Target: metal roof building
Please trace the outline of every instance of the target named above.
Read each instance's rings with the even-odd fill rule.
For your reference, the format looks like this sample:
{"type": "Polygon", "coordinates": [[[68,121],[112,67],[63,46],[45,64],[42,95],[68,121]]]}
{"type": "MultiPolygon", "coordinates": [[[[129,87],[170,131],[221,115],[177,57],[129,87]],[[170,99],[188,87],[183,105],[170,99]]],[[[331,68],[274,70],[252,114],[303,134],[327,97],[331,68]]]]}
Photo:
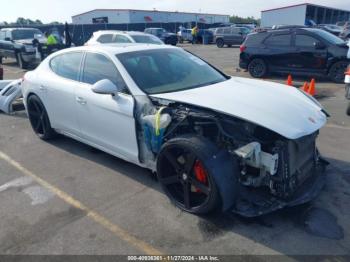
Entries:
{"type": "Polygon", "coordinates": [[[315,22],[317,24],[334,24],[341,21],[350,21],[350,10],[343,10],[335,8],[312,4],[306,3],[301,4],[283,7],[267,10],[261,11],[261,26],[265,27],[269,27],[275,25],[304,25],[311,21],[315,22]]]}
{"type": "Polygon", "coordinates": [[[120,24],[143,23],[178,23],[197,22],[209,24],[218,23],[225,23],[229,22],[229,15],[201,13],[177,12],[166,11],[148,10],[119,9],[118,9],[97,9],[73,16],[72,19],[73,24],[94,24],[101,23],[120,24]]]}

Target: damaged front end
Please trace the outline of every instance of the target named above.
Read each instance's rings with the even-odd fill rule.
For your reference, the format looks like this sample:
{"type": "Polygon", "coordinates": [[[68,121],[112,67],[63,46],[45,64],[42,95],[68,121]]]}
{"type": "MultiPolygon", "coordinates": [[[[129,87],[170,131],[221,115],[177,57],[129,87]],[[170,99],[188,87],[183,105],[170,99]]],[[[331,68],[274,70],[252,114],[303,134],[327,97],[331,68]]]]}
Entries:
{"type": "MultiPolygon", "coordinates": [[[[321,158],[316,147],[316,140],[318,132],[295,140],[278,140],[265,150],[272,154],[261,151],[257,158],[261,160],[259,169],[257,167],[258,161],[254,161],[249,157],[240,156],[241,161],[240,188],[240,194],[232,211],[248,217],[256,216],[271,212],[287,206],[293,206],[305,203],[316,197],[323,187],[325,183],[325,169],[327,162],[321,158]],[[269,171],[266,166],[263,162],[267,160],[269,171]]],[[[242,148],[236,152],[241,155],[242,148]]]]}
{"type": "Polygon", "coordinates": [[[196,107],[155,99],[154,103],[157,109],[153,112],[162,112],[164,116],[158,125],[164,124],[162,128],[158,126],[159,136],[156,136],[157,141],[153,141],[147,134],[150,123],[156,123],[157,113],[153,113],[153,116],[143,116],[143,141],[147,141],[147,148],[155,160],[161,144],[171,139],[185,134],[204,137],[210,140],[221,150],[229,153],[233,162],[237,165],[237,173],[229,175],[236,177],[238,184],[226,179],[224,174],[214,177],[215,181],[220,189],[224,211],[231,211],[247,217],[253,217],[268,213],[287,206],[298,205],[309,201],[316,197],[323,187],[325,179],[324,174],[326,163],[319,155],[316,145],[317,131],[309,135],[296,139],[288,139],[268,129],[244,120],[196,107]]]}
{"type": "Polygon", "coordinates": [[[0,111],[4,112],[5,113],[10,114],[14,112],[16,106],[23,105],[22,101],[20,101],[22,98],[21,84],[22,80],[20,79],[18,80],[6,80],[0,81],[0,111]]]}

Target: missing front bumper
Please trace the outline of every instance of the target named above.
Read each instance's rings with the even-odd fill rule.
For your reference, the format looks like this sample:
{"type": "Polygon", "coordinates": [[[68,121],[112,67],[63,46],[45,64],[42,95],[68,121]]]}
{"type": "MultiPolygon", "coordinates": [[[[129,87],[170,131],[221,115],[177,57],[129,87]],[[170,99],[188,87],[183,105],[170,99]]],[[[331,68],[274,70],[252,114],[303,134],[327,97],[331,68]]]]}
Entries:
{"type": "Polygon", "coordinates": [[[241,185],[240,191],[240,195],[236,202],[235,206],[229,211],[241,215],[245,217],[254,217],[263,215],[283,208],[288,207],[299,205],[309,202],[317,197],[323,188],[325,184],[326,176],[325,172],[328,162],[321,157],[317,164],[313,175],[302,184],[292,197],[287,200],[277,198],[266,192],[256,190],[242,186],[241,185]]]}

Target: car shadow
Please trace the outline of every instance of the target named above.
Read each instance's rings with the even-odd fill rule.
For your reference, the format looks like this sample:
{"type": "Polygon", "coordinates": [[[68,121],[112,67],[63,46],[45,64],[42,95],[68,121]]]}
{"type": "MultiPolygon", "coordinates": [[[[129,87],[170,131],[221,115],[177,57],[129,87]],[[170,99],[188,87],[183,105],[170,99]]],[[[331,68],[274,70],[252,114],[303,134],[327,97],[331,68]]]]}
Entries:
{"type": "MultiPolygon", "coordinates": [[[[343,198],[341,202],[335,205],[334,194],[339,188],[339,184],[346,183],[350,187],[350,163],[333,159],[326,159],[331,163],[327,170],[329,174],[327,185],[319,197],[307,204],[294,207],[285,208],[281,210],[255,218],[248,218],[229,212],[225,212],[217,211],[208,215],[197,216],[197,226],[202,235],[204,240],[210,241],[227,233],[235,233],[267,246],[272,249],[287,255],[291,251],[289,247],[280,246],[280,241],[275,241],[276,237],[280,239],[289,238],[282,230],[291,230],[299,237],[316,241],[322,237],[323,241],[329,241],[340,240],[344,238],[344,230],[342,225],[339,225],[337,221],[340,211],[346,214],[344,208],[350,208],[349,201],[345,202],[343,198]],[[334,175],[338,175],[338,180],[333,181],[334,175]],[[339,206],[343,207],[339,212],[339,206]]],[[[108,168],[122,175],[132,179],[163,194],[163,193],[154,173],[132,164],[72,139],[61,136],[59,138],[49,143],[63,150],[108,168]]],[[[350,190],[343,187],[344,192],[340,192],[345,196],[350,196],[350,190]]],[[[350,221],[349,216],[346,220],[350,221]]]]}

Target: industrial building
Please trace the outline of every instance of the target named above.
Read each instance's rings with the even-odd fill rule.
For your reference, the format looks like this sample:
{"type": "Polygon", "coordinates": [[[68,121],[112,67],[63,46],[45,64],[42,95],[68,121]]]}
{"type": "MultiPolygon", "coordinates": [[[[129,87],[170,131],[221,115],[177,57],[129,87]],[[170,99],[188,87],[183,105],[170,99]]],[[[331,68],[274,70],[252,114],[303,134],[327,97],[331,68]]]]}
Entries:
{"type": "Polygon", "coordinates": [[[266,27],[270,27],[274,25],[305,25],[309,24],[313,22],[317,24],[334,24],[341,21],[350,21],[350,10],[344,10],[328,7],[306,3],[303,4],[283,7],[267,10],[261,11],[261,26],[266,27]]]}
{"type": "Polygon", "coordinates": [[[84,13],[73,16],[72,19],[73,24],[96,24],[100,23],[121,24],[144,23],[181,23],[196,22],[208,24],[221,23],[229,23],[229,15],[212,14],[202,13],[174,12],[167,11],[149,10],[142,10],[120,9],[96,9],[84,13]]]}

